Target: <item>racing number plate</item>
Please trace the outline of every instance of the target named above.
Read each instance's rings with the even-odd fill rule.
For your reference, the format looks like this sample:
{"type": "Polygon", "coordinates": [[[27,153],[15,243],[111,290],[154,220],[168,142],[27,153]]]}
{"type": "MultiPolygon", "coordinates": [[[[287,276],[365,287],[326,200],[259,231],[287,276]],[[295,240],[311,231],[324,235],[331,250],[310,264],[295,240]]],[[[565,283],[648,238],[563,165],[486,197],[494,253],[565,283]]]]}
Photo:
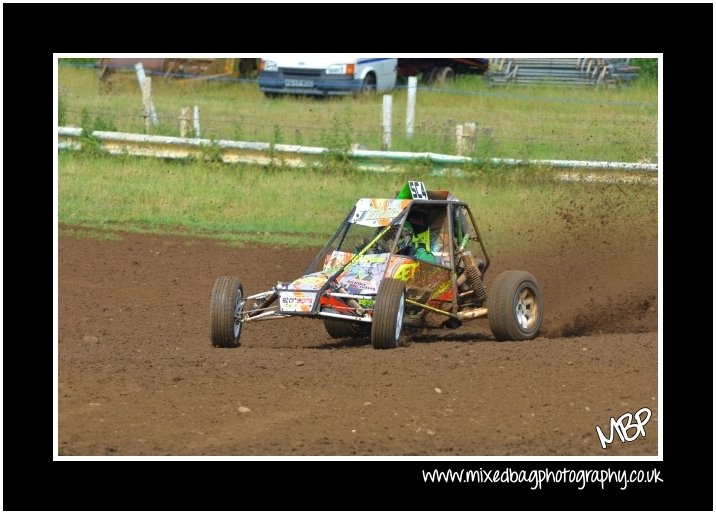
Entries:
{"type": "Polygon", "coordinates": [[[291,79],[285,79],[285,86],[288,87],[313,87],[315,83],[311,80],[291,79]]]}
{"type": "Polygon", "coordinates": [[[408,183],[410,188],[413,199],[428,199],[428,195],[424,183],[419,181],[409,181],[408,183]]]}

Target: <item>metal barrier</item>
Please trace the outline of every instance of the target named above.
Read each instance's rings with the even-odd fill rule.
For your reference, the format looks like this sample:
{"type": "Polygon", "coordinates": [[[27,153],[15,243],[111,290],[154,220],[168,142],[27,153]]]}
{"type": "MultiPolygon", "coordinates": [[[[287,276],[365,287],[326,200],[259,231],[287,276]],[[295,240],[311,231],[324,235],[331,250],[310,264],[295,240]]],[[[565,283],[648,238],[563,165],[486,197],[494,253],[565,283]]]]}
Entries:
{"type": "MultiPolygon", "coordinates": [[[[216,159],[226,163],[243,163],[265,165],[276,165],[300,168],[311,167],[324,167],[337,152],[328,148],[254,142],[172,137],[101,131],[93,131],[91,137],[98,141],[99,147],[110,154],[119,155],[150,156],[161,158],[188,159],[216,159]]],[[[420,152],[377,151],[357,149],[341,152],[341,157],[349,159],[355,163],[356,168],[384,172],[403,172],[419,163],[431,165],[435,174],[453,173],[458,175],[465,173],[458,167],[473,164],[503,165],[507,166],[536,165],[556,168],[658,172],[658,164],[567,160],[527,160],[504,158],[475,159],[470,157],[420,152]]],[[[82,128],[58,127],[58,148],[63,149],[81,149],[82,128]]]]}
{"type": "Polygon", "coordinates": [[[559,85],[586,86],[595,86],[601,84],[614,84],[638,77],[639,68],[629,65],[628,59],[576,58],[527,59],[493,59],[490,64],[490,70],[486,75],[491,85],[523,85],[548,83],[559,85]]]}

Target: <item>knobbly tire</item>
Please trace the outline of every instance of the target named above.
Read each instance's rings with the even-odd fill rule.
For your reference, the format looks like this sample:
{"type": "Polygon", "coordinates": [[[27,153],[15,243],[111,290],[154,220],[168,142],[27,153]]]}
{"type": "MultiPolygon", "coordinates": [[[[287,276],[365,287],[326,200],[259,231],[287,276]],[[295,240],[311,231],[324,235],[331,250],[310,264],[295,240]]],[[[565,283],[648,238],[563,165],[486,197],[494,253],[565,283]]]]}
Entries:
{"type": "Polygon", "coordinates": [[[534,339],[540,328],[543,315],[543,302],[540,287],[534,276],[525,271],[505,271],[497,276],[488,293],[487,301],[489,325],[494,336],[498,341],[516,341],[534,339]]]}
{"type": "Polygon", "coordinates": [[[374,349],[389,349],[398,348],[405,306],[405,282],[391,278],[385,278],[381,283],[376,297],[371,332],[371,341],[374,349]]]}
{"type": "Polygon", "coordinates": [[[368,325],[355,323],[336,319],[324,319],[324,325],[326,330],[330,337],[338,339],[343,338],[356,338],[368,335],[368,325]]]}
{"type": "Polygon", "coordinates": [[[234,348],[240,346],[240,338],[242,326],[241,318],[243,311],[244,300],[242,283],[236,278],[223,276],[216,279],[212,292],[210,314],[210,327],[212,344],[217,347],[228,348],[234,348]]]}

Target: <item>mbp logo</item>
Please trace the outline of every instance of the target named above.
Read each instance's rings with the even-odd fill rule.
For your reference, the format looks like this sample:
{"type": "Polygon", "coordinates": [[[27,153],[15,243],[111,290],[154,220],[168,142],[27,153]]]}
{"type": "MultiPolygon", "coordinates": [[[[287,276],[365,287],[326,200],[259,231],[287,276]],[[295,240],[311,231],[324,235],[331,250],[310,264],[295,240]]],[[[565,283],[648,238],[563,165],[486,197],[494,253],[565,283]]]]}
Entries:
{"type": "Polygon", "coordinates": [[[644,427],[651,418],[651,411],[647,408],[641,408],[633,417],[631,413],[625,413],[615,421],[614,417],[610,419],[610,437],[606,438],[600,427],[596,426],[596,430],[599,437],[602,448],[606,449],[607,445],[612,443],[614,439],[614,435],[615,429],[619,439],[623,442],[632,442],[640,436],[645,437],[646,435],[644,427]],[[634,430],[633,436],[629,434],[630,428],[634,430]]]}

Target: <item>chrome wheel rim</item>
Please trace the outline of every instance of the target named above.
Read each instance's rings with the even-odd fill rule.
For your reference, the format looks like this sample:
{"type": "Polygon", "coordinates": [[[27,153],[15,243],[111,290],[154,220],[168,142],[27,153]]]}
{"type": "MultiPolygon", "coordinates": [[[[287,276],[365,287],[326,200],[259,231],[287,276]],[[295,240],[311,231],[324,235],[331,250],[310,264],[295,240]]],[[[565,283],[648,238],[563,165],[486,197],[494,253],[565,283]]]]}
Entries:
{"type": "Polygon", "coordinates": [[[402,328],[402,325],[404,313],[404,292],[400,299],[398,310],[396,318],[396,324],[395,341],[398,342],[402,328]]]}
{"type": "Polygon", "coordinates": [[[233,332],[234,338],[238,338],[241,332],[242,326],[242,314],[244,303],[243,295],[239,293],[235,301],[234,316],[233,332]]]}
{"type": "Polygon", "coordinates": [[[535,294],[533,290],[527,287],[526,287],[518,291],[515,306],[515,315],[517,323],[522,331],[527,332],[531,332],[536,325],[539,313],[535,294]]]}

